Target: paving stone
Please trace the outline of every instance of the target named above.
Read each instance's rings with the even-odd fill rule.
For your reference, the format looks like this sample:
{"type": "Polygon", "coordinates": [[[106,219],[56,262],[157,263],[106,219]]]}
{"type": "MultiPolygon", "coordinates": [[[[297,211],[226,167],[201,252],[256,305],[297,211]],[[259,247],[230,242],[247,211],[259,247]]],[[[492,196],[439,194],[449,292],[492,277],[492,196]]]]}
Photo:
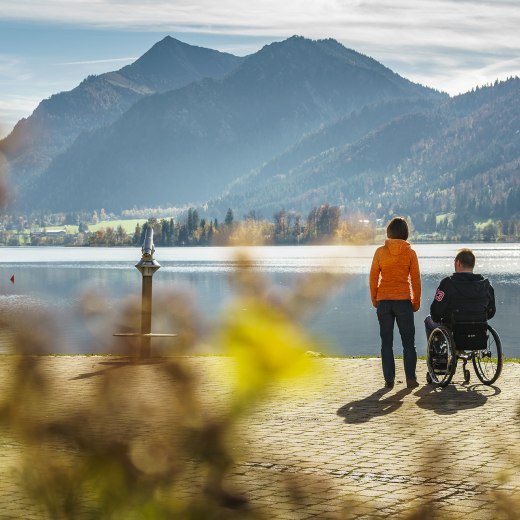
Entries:
{"type": "MultiPolygon", "coordinates": [[[[230,481],[246,493],[251,501],[251,510],[267,510],[269,518],[293,519],[320,518],[342,518],[342,511],[355,510],[355,518],[400,518],[424,501],[432,502],[437,510],[454,518],[464,516],[465,520],[477,520],[496,517],[493,492],[499,490],[509,499],[520,500],[520,440],[519,397],[520,365],[507,363],[494,389],[478,384],[462,385],[458,373],[453,383],[444,389],[422,386],[410,392],[400,382],[389,392],[382,391],[381,365],[378,359],[320,359],[315,360],[321,374],[317,380],[298,386],[281,385],[270,392],[271,400],[256,407],[236,428],[234,444],[248,448],[237,452],[236,464],[231,471],[230,481]],[[293,493],[302,497],[300,501],[293,501],[293,493]],[[293,480],[293,492],[285,485],[293,480]]],[[[108,366],[106,357],[43,357],[42,370],[54,373],[56,403],[68,403],[64,408],[74,409],[80,399],[91,399],[98,383],[108,366]]],[[[22,491],[16,478],[21,446],[0,430],[0,518],[46,518],[22,491]]],[[[191,367],[202,375],[197,394],[209,411],[225,413],[231,391],[229,382],[233,362],[221,356],[188,359],[191,367]]],[[[152,411],[168,398],[154,376],[161,366],[136,364],[122,369],[129,382],[129,388],[137,388],[151,396],[146,409],[152,411]]],[[[190,489],[201,489],[201,473],[190,460],[193,469],[180,496],[190,496],[190,489]]],[[[111,432],[121,434],[132,417],[123,409],[115,416],[111,432]]],[[[171,426],[165,417],[142,431],[148,435],[171,426]]],[[[68,410],[51,404],[48,412],[64,418],[68,410]]],[[[0,359],[0,390],[5,379],[6,361],[0,359]]],[[[70,453],[65,446],[55,446],[56,453],[70,453]]],[[[425,363],[419,361],[418,374],[425,374],[425,363]]],[[[402,362],[397,361],[398,370],[402,370],[402,362]]],[[[396,380],[404,381],[402,372],[396,380]]]]}

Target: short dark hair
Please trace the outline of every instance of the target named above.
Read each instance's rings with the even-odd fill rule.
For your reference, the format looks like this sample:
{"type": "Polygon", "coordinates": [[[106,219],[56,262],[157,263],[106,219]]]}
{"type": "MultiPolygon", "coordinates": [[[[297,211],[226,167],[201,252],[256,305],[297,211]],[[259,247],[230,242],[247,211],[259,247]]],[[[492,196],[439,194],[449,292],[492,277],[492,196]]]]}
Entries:
{"type": "Polygon", "coordinates": [[[454,260],[457,261],[464,267],[473,269],[475,265],[475,256],[473,252],[468,248],[464,248],[459,251],[454,260]]]}
{"type": "Polygon", "coordinates": [[[393,239],[398,239],[407,240],[409,232],[408,229],[408,225],[405,219],[401,217],[394,217],[389,223],[386,230],[388,238],[393,239]]]}

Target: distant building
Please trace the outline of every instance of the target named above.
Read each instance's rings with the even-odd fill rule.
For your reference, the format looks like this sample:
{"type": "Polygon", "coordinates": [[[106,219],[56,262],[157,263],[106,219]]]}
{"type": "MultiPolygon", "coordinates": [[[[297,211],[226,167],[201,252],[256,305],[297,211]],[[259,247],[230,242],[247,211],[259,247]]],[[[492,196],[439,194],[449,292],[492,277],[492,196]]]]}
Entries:
{"type": "Polygon", "coordinates": [[[31,237],[51,237],[62,236],[66,235],[66,231],[64,230],[45,230],[41,231],[34,232],[30,233],[31,237]]]}

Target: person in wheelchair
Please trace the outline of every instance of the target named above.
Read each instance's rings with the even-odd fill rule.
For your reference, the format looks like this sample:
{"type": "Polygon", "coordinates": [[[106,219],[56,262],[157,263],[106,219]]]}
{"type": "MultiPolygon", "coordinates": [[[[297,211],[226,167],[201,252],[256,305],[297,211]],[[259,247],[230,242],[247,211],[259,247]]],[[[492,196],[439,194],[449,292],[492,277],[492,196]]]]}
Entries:
{"type": "Polygon", "coordinates": [[[427,339],[429,338],[433,330],[441,324],[451,327],[454,322],[480,322],[484,324],[495,315],[496,310],[494,290],[489,280],[480,275],[473,272],[475,264],[475,254],[469,249],[462,249],[457,254],[454,261],[455,272],[441,281],[436,291],[430,309],[430,315],[424,320],[427,339]]]}

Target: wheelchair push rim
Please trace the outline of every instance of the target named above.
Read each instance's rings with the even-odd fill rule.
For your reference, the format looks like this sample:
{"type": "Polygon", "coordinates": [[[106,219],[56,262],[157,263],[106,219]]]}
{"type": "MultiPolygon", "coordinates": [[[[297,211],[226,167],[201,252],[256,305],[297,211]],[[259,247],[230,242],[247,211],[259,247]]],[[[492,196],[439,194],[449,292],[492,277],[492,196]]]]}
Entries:
{"type": "Polygon", "coordinates": [[[432,331],[429,338],[427,348],[427,366],[429,377],[432,383],[438,386],[445,386],[450,383],[455,372],[457,360],[452,337],[450,331],[446,327],[440,326],[432,331]]]}
{"type": "Polygon", "coordinates": [[[500,339],[497,333],[491,326],[487,325],[488,333],[487,346],[486,350],[474,351],[473,363],[476,374],[480,381],[486,385],[492,385],[498,378],[502,370],[503,362],[503,353],[500,339]]]}

